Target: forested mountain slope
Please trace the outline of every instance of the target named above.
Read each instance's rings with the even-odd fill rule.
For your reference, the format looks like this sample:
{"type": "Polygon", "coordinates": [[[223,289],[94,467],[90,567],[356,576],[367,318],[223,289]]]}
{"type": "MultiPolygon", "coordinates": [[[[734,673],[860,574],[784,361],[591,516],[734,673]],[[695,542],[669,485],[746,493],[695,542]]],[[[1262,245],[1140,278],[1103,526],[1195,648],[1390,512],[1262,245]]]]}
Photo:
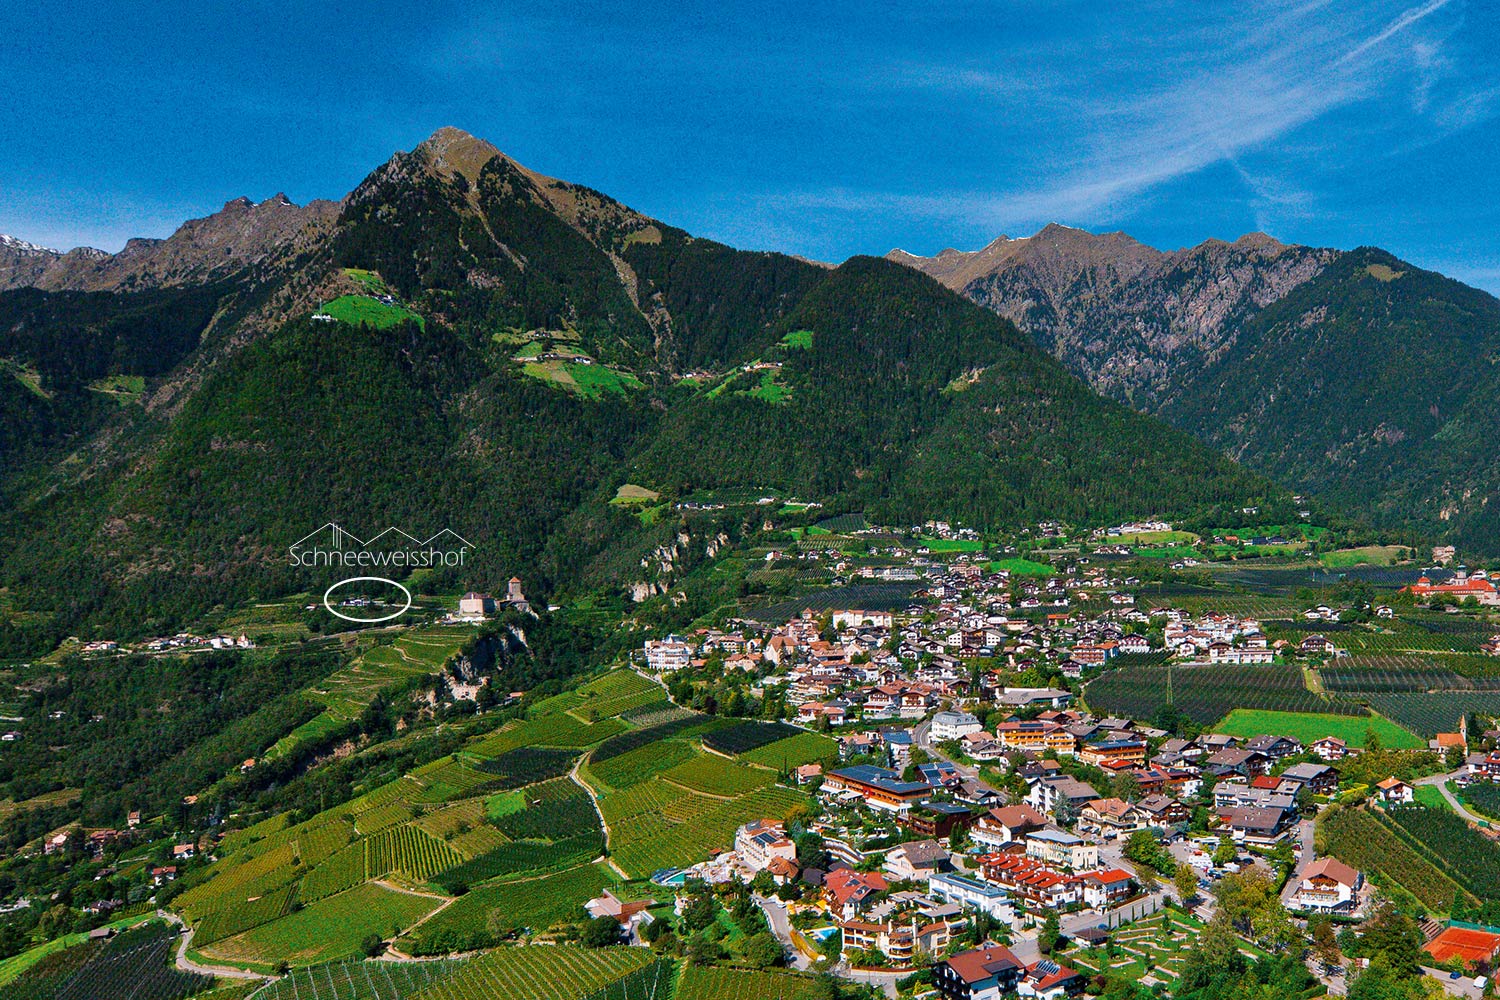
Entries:
{"type": "MultiPolygon", "coordinates": [[[[329,520],[372,532],[392,524],[421,533],[448,528],[476,543],[475,562],[438,583],[496,587],[513,572],[549,590],[629,583],[650,550],[693,532],[680,515],[648,520],[608,502],[627,481],[678,498],[704,487],[772,488],[893,521],[946,516],[981,526],[1019,525],[1046,515],[1091,520],[1176,512],[1274,494],[1275,488],[1173,430],[1098,397],[1004,320],[905,267],[861,257],[833,270],[781,255],[734,250],[649,219],[592,190],[537,175],[467,134],[447,128],[373,171],[326,222],[293,227],[268,243],[264,227],[237,264],[194,271],[151,265],[112,292],[18,288],[0,294],[0,437],[11,472],[0,512],[0,580],[40,645],[60,630],[115,633],[168,630],[217,604],[314,585],[285,559],[286,546],[329,520]]],[[[176,262],[227,222],[207,220],[163,242],[176,262]]]]}
{"type": "Polygon", "coordinates": [[[973,254],[950,250],[928,259],[893,250],[890,259],[920,269],[1014,322],[1099,391],[1166,420],[1257,470],[1303,491],[1324,495],[1385,525],[1417,528],[1486,554],[1496,550],[1495,514],[1489,502],[1500,482],[1491,447],[1496,399],[1500,397],[1500,303],[1491,296],[1368,247],[1349,252],[1285,245],[1258,233],[1163,254],[1119,233],[1099,235],[1051,225],[1027,240],[1002,238],[973,254]]]}

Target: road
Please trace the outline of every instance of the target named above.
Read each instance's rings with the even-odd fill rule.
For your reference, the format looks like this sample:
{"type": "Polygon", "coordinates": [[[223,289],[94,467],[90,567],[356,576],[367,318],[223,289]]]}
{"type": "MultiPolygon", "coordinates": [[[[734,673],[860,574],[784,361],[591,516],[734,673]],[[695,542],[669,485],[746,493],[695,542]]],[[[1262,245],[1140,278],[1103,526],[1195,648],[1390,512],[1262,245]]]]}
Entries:
{"type": "Polygon", "coordinates": [[[912,974],[909,970],[902,972],[885,972],[874,970],[854,970],[841,963],[834,971],[838,977],[852,981],[874,986],[883,990],[888,997],[895,998],[899,996],[896,982],[912,974]]]}
{"type": "Polygon", "coordinates": [[[1413,784],[1417,786],[1436,786],[1450,807],[1460,816],[1472,823],[1481,826],[1489,826],[1489,822],[1467,810],[1463,805],[1451,792],[1447,787],[1448,782],[1466,773],[1466,767],[1454,772],[1417,779],[1413,784]]]}
{"type": "Polygon", "coordinates": [[[1305,872],[1315,860],[1315,824],[1312,816],[1300,820],[1298,831],[1300,849],[1298,859],[1281,892],[1281,898],[1283,905],[1290,907],[1305,872]]]}
{"type": "MultiPolygon", "coordinates": [[[[175,962],[177,968],[188,972],[225,978],[263,980],[273,978],[262,974],[232,967],[203,965],[189,960],[186,956],[194,931],[190,929],[179,938],[175,962]]],[[[157,916],[180,927],[186,926],[179,915],[158,909],[157,916]]]]}
{"type": "Polygon", "coordinates": [[[793,940],[791,923],[785,906],[779,900],[757,894],[753,898],[763,911],[773,934],[781,944],[787,955],[791,956],[794,968],[805,971],[813,966],[813,959],[793,940]]]}

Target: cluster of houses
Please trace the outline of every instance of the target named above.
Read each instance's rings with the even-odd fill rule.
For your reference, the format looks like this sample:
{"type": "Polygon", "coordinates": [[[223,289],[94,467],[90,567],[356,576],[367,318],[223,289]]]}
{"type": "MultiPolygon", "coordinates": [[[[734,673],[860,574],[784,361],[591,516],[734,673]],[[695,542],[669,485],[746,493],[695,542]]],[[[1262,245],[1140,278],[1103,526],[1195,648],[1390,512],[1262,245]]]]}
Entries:
{"type": "MultiPolygon", "coordinates": [[[[723,661],[724,669],[750,675],[766,686],[785,684],[787,701],[802,724],[838,727],[855,721],[919,719],[946,705],[982,701],[1014,708],[1064,707],[1069,693],[1016,687],[1016,674],[1035,668],[1054,670],[1069,680],[1091,677],[1121,655],[1156,654],[1196,663],[1257,666],[1291,655],[1326,657],[1341,652],[1321,633],[1297,641],[1269,640],[1256,619],[1216,612],[1194,615],[1173,607],[1137,608],[1131,578],[1116,579],[1103,567],[1080,566],[1042,582],[995,571],[961,557],[952,563],[928,566],[924,587],[905,611],[849,608],[820,613],[810,608],[778,628],[748,619],[731,620],[725,627],[646,641],[642,650],[644,666],[663,676],[705,665],[712,657],[723,661]],[[989,668],[975,677],[974,660],[982,660],[989,668]]],[[[1337,621],[1341,609],[1319,608],[1307,612],[1337,621]]]]}
{"type": "MultiPolygon", "coordinates": [[[[149,640],[141,644],[140,648],[150,652],[162,652],[178,650],[211,649],[255,649],[255,642],[243,634],[236,637],[227,635],[201,636],[185,632],[169,637],[160,637],[149,640]]],[[[92,652],[113,652],[118,650],[118,646],[114,643],[106,641],[89,645],[96,647],[92,652]]]]}

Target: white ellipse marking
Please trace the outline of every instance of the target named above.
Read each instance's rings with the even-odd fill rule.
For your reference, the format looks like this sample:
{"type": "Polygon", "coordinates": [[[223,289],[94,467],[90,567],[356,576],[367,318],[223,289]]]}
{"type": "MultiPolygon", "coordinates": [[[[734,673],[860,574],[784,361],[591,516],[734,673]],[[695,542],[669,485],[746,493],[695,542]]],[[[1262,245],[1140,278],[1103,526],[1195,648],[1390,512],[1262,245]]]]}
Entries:
{"type": "Polygon", "coordinates": [[[333,615],[344,620],[357,623],[378,623],[391,620],[405,613],[412,606],[412,596],[409,590],[397,581],[387,578],[363,576],[343,580],[335,583],[326,590],[323,599],[324,606],[333,615]],[[345,585],[356,582],[375,582],[387,584],[401,590],[405,597],[405,605],[394,613],[376,618],[358,618],[341,613],[330,604],[329,598],[333,591],[345,585]]]}

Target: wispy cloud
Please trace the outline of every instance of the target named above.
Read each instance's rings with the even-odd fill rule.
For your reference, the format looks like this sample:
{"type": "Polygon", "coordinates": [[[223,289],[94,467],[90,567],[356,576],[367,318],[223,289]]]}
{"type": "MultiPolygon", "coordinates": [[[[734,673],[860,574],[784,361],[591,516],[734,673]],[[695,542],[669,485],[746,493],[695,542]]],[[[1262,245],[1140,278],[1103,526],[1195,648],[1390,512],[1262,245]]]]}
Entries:
{"type": "MultiPolygon", "coordinates": [[[[1069,80],[1044,73],[1053,101],[1072,100],[1073,122],[1048,147],[1054,174],[1037,182],[988,190],[978,187],[917,195],[836,188],[773,196],[779,204],[851,211],[895,211],[932,218],[950,218],[993,227],[1026,226],[1052,220],[1099,222],[1120,215],[1130,201],[1166,183],[1223,162],[1235,169],[1264,207],[1305,209],[1312,195],[1267,175],[1251,175],[1238,160],[1353,103],[1378,96],[1405,77],[1417,74],[1413,102],[1426,111],[1434,81],[1450,69],[1441,55],[1441,38],[1398,44],[1455,0],[1433,0],[1404,10],[1362,8],[1330,11],[1326,2],[1303,3],[1264,10],[1256,21],[1229,15],[1159,39],[1143,28],[1138,37],[1095,46],[1106,56],[1091,73],[1069,80]],[[1226,36],[1239,39],[1226,47],[1219,40],[1226,36]]],[[[891,85],[940,88],[978,100],[1017,99],[998,113],[1038,101],[1017,70],[993,71],[967,64],[904,69],[890,76],[891,85]]],[[[1460,104],[1433,111],[1451,124],[1483,120],[1495,95],[1475,94],[1460,104]]]]}
{"type": "Polygon", "coordinates": [[[1350,64],[1412,25],[1450,4],[1451,0],[1431,0],[1422,6],[1409,9],[1393,20],[1382,30],[1350,50],[1337,61],[1341,65],[1350,64]]]}

